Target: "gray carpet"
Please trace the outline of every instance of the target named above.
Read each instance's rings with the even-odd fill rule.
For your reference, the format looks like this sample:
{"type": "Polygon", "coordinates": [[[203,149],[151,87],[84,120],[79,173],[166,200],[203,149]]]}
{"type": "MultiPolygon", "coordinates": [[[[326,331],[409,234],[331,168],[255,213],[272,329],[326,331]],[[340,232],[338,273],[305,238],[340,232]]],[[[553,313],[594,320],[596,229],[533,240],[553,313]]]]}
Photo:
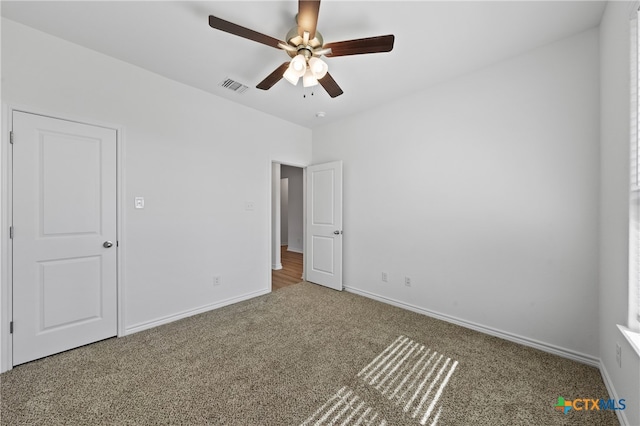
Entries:
{"type": "Polygon", "coordinates": [[[3,425],[42,424],[95,424],[294,425],[314,423],[412,425],[428,424],[455,425],[618,425],[616,417],[612,411],[570,411],[567,415],[554,409],[557,398],[609,398],[598,369],[344,292],[337,292],[304,282],[271,294],[118,339],[110,339],[20,366],[0,376],[1,421],[3,425]]]}

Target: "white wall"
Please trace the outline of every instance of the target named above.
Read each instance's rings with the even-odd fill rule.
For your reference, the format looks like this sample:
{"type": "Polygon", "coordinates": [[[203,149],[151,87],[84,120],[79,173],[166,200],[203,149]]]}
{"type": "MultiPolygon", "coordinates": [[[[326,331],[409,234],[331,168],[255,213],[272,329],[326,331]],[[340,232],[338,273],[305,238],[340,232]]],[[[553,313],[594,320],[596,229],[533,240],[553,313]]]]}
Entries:
{"type": "Polygon", "coordinates": [[[303,168],[281,165],[281,177],[288,177],[288,216],[287,220],[288,228],[288,251],[303,253],[303,221],[304,217],[303,208],[303,168]]]}
{"type": "Polygon", "coordinates": [[[594,29],[530,52],[403,99],[313,130],[313,163],[342,159],[344,164],[344,283],[349,288],[524,338],[597,363],[598,347],[598,279],[599,93],[598,30],[594,29]],[[381,271],[389,272],[389,283],[381,282],[381,271]],[[412,287],[404,286],[404,275],[412,278],[412,287]]]}
{"type": "Polygon", "coordinates": [[[637,355],[619,331],[615,324],[627,325],[628,285],[629,192],[630,170],[629,165],[630,71],[630,27],[629,22],[634,2],[608,2],[600,27],[601,71],[601,170],[600,274],[599,308],[600,352],[602,368],[619,398],[626,398],[628,408],[624,412],[629,425],[640,425],[640,363],[637,355]],[[622,369],[617,366],[615,347],[616,342],[622,346],[622,369]]]}
{"type": "Polygon", "coordinates": [[[270,189],[272,160],[308,165],[311,153],[311,131],[268,115],[173,81],[128,64],[7,20],[2,20],[2,101],[41,109],[65,116],[83,117],[124,126],[124,240],[120,242],[124,254],[125,326],[130,332],[200,309],[208,309],[231,300],[270,291],[270,189]],[[133,208],[134,196],[145,196],[145,208],[140,211],[133,208]],[[213,287],[213,275],[222,276],[222,285],[213,287]],[[245,201],[255,202],[254,210],[245,210],[245,201]]]}

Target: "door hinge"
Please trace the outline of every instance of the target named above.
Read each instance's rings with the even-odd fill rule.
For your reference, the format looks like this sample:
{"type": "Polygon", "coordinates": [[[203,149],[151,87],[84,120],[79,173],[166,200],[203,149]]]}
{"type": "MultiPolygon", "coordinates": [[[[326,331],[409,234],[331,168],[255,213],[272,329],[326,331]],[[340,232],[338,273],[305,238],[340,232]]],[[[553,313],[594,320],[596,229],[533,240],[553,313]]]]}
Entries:
{"type": "Polygon", "coordinates": [[[13,226],[10,226],[9,233],[10,240],[11,239],[13,239],[14,235],[14,231],[13,226]]]}
{"type": "Polygon", "coordinates": [[[10,334],[13,334],[13,330],[14,328],[13,324],[14,324],[12,320],[10,323],[10,334]]]}
{"type": "Polygon", "coordinates": [[[119,241],[116,241],[116,247],[119,247],[119,241]]]}
{"type": "Polygon", "coordinates": [[[14,132],[12,131],[10,131],[10,144],[14,144],[14,132]]]}

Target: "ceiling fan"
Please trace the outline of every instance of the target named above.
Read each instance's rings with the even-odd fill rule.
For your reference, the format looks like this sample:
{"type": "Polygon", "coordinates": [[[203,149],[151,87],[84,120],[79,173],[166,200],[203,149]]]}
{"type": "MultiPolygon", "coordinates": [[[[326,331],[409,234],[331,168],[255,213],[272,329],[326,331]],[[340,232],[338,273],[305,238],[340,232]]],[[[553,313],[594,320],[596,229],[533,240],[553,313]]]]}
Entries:
{"type": "Polygon", "coordinates": [[[255,87],[267,91],[283,77],[295,86],[302,77],[304,87],[310,87],[320,83],[332,98],[342,95],[343,91],[329,73],[327,64],[319,58],[322,56],[333,57],[384,52],[388,52],[393,49],[394,35],[388,35],[343,41],[328,43],[324,43],[322,35],[316,30],[320,4],[320,0],[298,0],[297,26],[292,28],[287,34],[284,41],[271,37],[211,15],[209,17],[209,25],[213,28],[283,50],[293,59],[281,65],[255,87]]]}

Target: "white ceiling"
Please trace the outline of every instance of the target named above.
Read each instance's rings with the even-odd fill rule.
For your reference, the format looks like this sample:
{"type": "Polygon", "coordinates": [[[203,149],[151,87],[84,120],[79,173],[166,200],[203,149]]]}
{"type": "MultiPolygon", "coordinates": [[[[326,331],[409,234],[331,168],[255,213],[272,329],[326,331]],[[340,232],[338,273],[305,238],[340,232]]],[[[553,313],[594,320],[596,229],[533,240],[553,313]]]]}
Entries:
{"type": "Polygon", "coordinates": [[[283,79],[268,91],[256,89],[256,85],[289,57],[282,51],[210,28],[207,21],[210,14],[279,39],[294,25],[297,0],[283,1],[212,1],[202,2],[180,1],[42,1],[2,1],[2,16],[138,66],[175,80],[309,128],[324,124],[387,102],[598,25],[606,3],[598,1],[501,1],[497,2],[477,1],[466,2],[440,1],[356,1],[322,0],[317,28],[327,42],[390,34],[396,35],[393,52],[325,59],[331,74],[345,93],[332,100],[319,85],[312,90],[292,85],[283,79]],[[218,86],[227,76],[250,87],[243,95],[218,86]],[[326,118],[315,118],[318,111],[326,112],[326,118]]]}

